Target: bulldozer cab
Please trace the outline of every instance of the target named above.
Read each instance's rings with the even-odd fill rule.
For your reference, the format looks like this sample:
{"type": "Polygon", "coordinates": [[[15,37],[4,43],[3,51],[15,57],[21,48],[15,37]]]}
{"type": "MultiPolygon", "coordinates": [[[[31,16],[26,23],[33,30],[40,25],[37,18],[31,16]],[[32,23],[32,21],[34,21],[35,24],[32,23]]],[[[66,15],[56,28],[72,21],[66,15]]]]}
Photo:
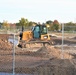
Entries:
{"type": "Polygon", "coordinates": [[[33,38],[39,38],[37,39],[41,38],[41,35],[47,34],[47,27],[44,25],[36,25],[33,29],[33,38]]]}

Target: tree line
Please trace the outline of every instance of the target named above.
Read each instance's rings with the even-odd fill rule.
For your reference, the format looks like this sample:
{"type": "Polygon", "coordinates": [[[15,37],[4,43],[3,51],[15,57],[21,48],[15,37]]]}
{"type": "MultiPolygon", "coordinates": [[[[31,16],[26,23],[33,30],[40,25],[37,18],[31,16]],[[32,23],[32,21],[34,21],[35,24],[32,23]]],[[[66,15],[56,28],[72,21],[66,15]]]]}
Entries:
{"type": "MultiPolygon", "coordinates": [[[[10,22],[9,24],[8,21],[4,21],[1,23],[0,21],[0,29],[3,25],[4,28],[9,29],[11,26],[11,28],[14,27],[18,27],[16,28],[21,27],[25,27],[23,28],[31,27],[35,24],[38,24],[35,22],[29,21],[28,19],[22,18],[16,23],[12,24],[12,27],[10,22]]],[[[62,29],[62,24],[57,21],[59,20],[55,20],[53,21],[49,20],[44,23],[48,28],[49,31],[61,31],[62,29]]],[[[69,23],[64,23],[64,29],[65,31],[69,31],[73,30],[76,31],[76,23],[68,22],[69,23]]]]}

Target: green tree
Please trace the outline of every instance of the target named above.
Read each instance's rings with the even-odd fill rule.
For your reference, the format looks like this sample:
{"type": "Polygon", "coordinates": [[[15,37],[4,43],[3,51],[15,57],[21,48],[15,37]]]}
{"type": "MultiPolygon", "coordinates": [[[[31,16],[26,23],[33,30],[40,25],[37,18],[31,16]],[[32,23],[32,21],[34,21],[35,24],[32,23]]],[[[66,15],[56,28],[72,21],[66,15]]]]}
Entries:
{"type": "Polygon", "coordinates": [[[53,21],[49,20],[47,21],[46,22],[46,26],[47,26],[49,31],[54,30],[52,29],[53,23],[53,21]]]}
{"type": "Polygon", "coordinates": [[[19,23],[16,23],[17,27],[18,28],[22,31],[25,31],[23,30],[29,26],[29,22],[28,19],[22,18],[19,20],[19,23]],[[18,26],[19,24],[19,28],[18,26]]]}
{"type": "Polygon", "coordinates": [[[58,31],[59,27],[59,25],[55,24],[52,26],[53,30],[54,30],[58,31]]]}
{"type": "Polygon", "coordinates": [[[76,23],[68,22],[69,23],[65,23],[64,26],[64,30],[67,31],[76,31],[76,23]]]}
{"type": "Polygon", "coordinates": [[[28,25],[29,27],[32,26],[33,26],[33,22],[31,20],[28,25]]]}
{"type": "Polygon", "coordinates": [[[19,25],[22,26],[27,27],[29,23],[28,19],[23,18],[22,17],[20,21],[19,19],[19,25]]]}
{"type": "Polygon", "coordinates": [[[49,20],[45,22],[47,23],[46,24],[52,25],[51,24],[54,22],[50,20],[49,20]]]}
{"type": "Polygon", "coordinates": [[[69,22],[64,24],[67,26],[74,26],[75,24],[76,23],[69,22]]]}

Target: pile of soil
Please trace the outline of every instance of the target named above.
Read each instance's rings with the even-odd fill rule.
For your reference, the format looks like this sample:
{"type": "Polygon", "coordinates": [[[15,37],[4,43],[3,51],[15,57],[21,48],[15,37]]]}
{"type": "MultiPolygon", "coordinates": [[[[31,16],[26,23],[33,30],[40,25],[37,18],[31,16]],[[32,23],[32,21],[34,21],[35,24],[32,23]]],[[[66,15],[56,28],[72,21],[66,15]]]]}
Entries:
{"type": "Polygon", "coordinates": [[[9,36],[9,34],[0,34],[0,39],[2,40],[6,40],[4,39],[8,40],[9,36]]]}
{"type": "Polygon", "coordinates": [[[12,48],[12,42],[11,44],[8,40],[9,36],[8,34],[0,34],[0,50],[11,50],[12,48]]]}
{"type": "Polygon", "coordinates": [[[50,61],[43,65],[41,65],[35,68],[34,71],[35,69],[35,74],[42,75],[76,75],[76,64],[75,62],[76,62],[76,60],[72,59],[71,60],[67,59],[53,59],[55,60],[50,60],[50,61]],[[74,65],[73,62],[75,63],[75,64],[74,65]]]}
{"type": "Polygon", "coordinates": [[[47,48],[48,54],[49,56],[54,57],[58,59],[63,59],[61,58],[68,59],[72,59],[74,57],[72,55],[66,52],[64,52],[58,49],[53,46],[48,46],[47,48]]]}
{"type": "Polygon", "coordinates": [[[74,57],[72,55],[66,52],[62,52],[62,51],[58,49],[53,46],[47,46],[45,47],[36,48],[35,47],[36,51],[32,51],[35,49],[33,48],[25,48],[23,49],[17,48],[16,53],[16,55],[26,55],[36,57],[49,58],[49,59],[53,58],[58,59],[62,59],[62,57],[65,59],[72,59],[74,57]]]}

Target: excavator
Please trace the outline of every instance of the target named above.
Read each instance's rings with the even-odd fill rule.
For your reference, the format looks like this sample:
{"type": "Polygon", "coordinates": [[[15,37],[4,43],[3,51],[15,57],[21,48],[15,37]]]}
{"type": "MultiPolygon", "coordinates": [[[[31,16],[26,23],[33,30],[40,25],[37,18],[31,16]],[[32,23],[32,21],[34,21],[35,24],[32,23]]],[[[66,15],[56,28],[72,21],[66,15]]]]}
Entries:
{"type": "Polygon", "coordinates": [[[34,26],[33,26],[31,30],[27,31],[23,31],[19,36],[20,36],[20,38],[19,42],[18,47],[24,48],[27,47],[27,44],[31,45],[32,44],[43,44],[41,45],[45,46],[45,44],[51,44],[50,39],[51,41],[50,35],[48,33],[48,29],[46,25],[42,25],[38,24],[34,26]]]}

